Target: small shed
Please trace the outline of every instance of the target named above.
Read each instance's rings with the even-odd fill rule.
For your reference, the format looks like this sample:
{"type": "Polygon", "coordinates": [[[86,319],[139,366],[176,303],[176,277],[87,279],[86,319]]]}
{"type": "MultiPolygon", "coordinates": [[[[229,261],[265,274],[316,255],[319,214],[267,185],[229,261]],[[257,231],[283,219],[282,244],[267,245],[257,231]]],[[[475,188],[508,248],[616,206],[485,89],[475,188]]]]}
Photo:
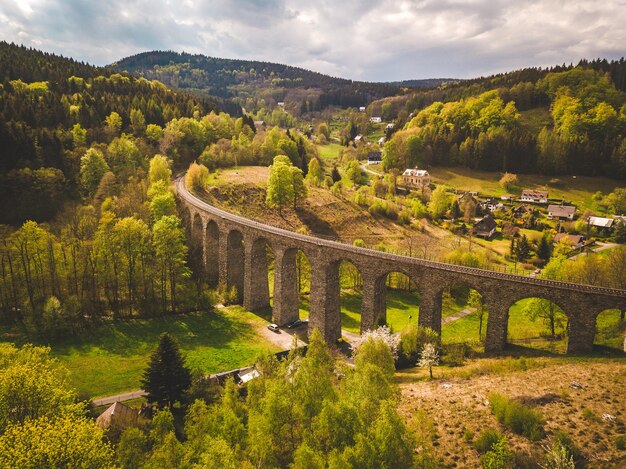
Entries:
{"type": "Polygon", "coordinates": [[[118,401],[114,403],[101,414],[96,420],[96,425],[113,434],[118,435],[122,433],[126,429],[135,426],[137,423],[138,411],[127,406],[118,401]]]}
{"type": "Polygon", "coordinates": [[[602,217],[590,216],[588,221],[590,226],[593,226],[599,228],[603,228],[610,229],[615,221],[611,218],[606,218],[602,217]]]}

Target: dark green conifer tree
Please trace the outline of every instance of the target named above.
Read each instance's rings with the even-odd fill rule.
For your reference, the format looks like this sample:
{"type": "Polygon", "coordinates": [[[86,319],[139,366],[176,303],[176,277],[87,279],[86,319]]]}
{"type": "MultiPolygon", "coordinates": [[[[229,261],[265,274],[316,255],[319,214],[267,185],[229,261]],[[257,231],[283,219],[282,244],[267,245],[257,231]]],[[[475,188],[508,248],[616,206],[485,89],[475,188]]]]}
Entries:
{"type": "Polygon", "coordinates": [[[189,369],[185,366],[184,359],[181,354],[177,343],[167,332],[160,336],[159,343],[156,350],[152,354],[148,367],[144,373],[143,378],[141,383],[144,390],[148,393],[147,400],[156,403],[161,407],[167,405],[171,407],[176,401],[180,401],[184,393],[191,384],[191,374],[189,369]]]}

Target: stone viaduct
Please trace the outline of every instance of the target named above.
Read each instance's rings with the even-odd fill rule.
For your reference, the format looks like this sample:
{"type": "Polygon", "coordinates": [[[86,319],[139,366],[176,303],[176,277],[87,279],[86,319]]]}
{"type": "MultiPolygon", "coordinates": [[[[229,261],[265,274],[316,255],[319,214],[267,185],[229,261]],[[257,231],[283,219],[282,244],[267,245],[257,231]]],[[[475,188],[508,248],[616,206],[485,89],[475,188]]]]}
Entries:
{"type": "Polygon", "coordinates": [[[270,248],[274,255],[274,283],[272,316],[275,323],[283,325],[299,317],[299,298],[297,288],[296,255],[299,250],[307,256],[311,269],[309,329],[317,328],[330,343],[341,337],[339,268],[341,261],[349,261],[359,270],[362,280],[361,331],[366,331],[385,321],[386,311],[386,275],[395,271],[407,275],[417,287],[420,297],[418,324],[441,332],[442,293],[447,286],[466,285],[481,293],[489,312],[486,331],[485,351],[500,351],[506,346],[509,308],[518,300],[531,297],[540,297],[558,304],[568,317],[568,352],[585,352],[592,349],[597,315],[607,309],[626,309],[626,291],[607,288],[526,277],[390,254],[299,234],[244,218],[213,207],[190,193],[184,185],[184,177],[175,182],[182,209],[186,209],[192,237],[202,251],[205,274],[212,285],[224,282],[228,287],[236,286],[243,306],[251,311],[270,306],[270,298],[266,249],[270,248]]]}

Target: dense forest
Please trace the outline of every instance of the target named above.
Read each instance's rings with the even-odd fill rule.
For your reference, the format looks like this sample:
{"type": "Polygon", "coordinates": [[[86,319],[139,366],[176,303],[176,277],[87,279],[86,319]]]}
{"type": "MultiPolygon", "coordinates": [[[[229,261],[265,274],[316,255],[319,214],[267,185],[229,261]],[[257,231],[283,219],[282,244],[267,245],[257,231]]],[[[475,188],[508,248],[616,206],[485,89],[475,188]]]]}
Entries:
{"type": "Polygon", "coordinates": [[[155,51],[134,55],[111,65],[120,70],[150,79],[156,79],[175,88],[200,91],[207,94],[230,98],[237,97],[242,106],[249,110],[257,109],[260,97],[267,104],[274,104],[284,102],[295,110],[304,112],[321,110],[329,106],[351,107],[367,105],[371,101],[387,96],[397,95],[402,92],[400,88],[389,84],[361,82],[338,78],[287,65],[256,61],[225,59],[167,51],[155,51]]]}
{"type": "Polygon", "coordinates": [[[398,120],[409,121],[384,146],[384,164],[386,168],[403,168],[418,165],[462,165],[473,169],[553,174],[577,174],[626,178],[626,93],[615,84],[614,79],[623,86],[626,64],[623,60],[602,66],[603,62],[586,63],[561,71],[526,70],[481,81],[469,82],[453,87],[451,91],[441,90],[441,99],[426,105],[432,97],[427,92],[416,95],[404,103],[405,108],[398,112],[398,120]]]}
{"type": "Polygon", "coordinates": [[[170,185],[172,173],[188,167],[196,159],[211,169],[238,164],[270,164],[276,154],[286,155],[294,165],[305,170],[316,151],[303,135],[277,128],[256,128],[251,118],[216,113],[215,102],[170,90],[161,83],[114,73],[104,77],[105,70],[4,43],[1,48],[4,81],[0,90],[0,144],[3,152],[0,170],[0,224],[0,253],[0,320],[21,325],[30,336],[52,336],[91,327],[103,317],[149,315],[199,308],[208,301],[190,276],[185,233],[170,185]]]}

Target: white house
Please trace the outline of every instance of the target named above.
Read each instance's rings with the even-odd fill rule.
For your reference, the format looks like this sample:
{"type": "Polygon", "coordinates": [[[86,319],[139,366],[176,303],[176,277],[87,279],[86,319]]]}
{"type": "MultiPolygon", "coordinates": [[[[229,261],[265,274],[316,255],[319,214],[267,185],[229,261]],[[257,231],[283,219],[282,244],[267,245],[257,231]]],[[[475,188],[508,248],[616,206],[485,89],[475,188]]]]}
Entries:
{"type": "Polygon", "coordinates": [[[429,173],[425,170],[421,170],[417,168],[411,169],[406,169],[402,175],[403,183],[407,186],[422,188],[427,187],[430,183],[430,177],[429,173]]]}
{"type": "Polygon", "coordinates": [[[382,122],[382,118],[377,116],[374,116],[370,117],[370,122],[373,123],[380,123],[382,122]]]}
{"type": "Polygon", "coordinates": [[[359,112],[364,112],[366,108],[364,107],[366,106],[360,106],[359,108],[359,112]]]}
{"type": "Polygon", "coordinates": [[[548,203],[548,191],[532,190],[526,189],[522,191],[521,198],[522,202],[541,203],[548,203]]]}

